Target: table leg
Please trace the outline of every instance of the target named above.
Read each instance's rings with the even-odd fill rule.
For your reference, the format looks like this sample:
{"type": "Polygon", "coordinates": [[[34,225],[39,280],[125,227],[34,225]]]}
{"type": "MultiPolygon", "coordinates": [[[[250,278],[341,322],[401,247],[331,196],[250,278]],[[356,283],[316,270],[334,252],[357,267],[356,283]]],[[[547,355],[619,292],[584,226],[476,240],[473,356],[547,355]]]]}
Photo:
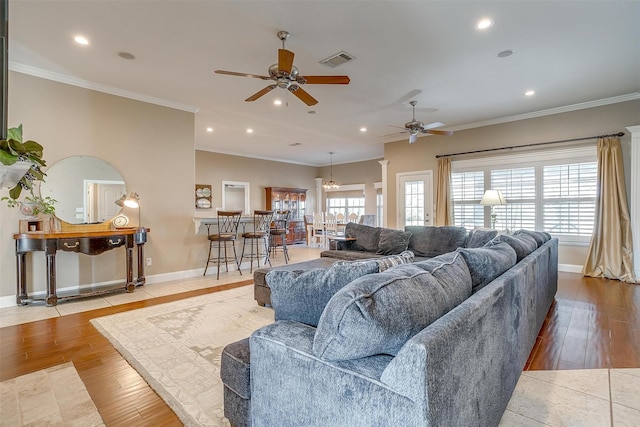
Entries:
{"type": "Polygon", "coordinates": [[[58,301],[56,287],[56,260],[57,242],[54,240],[47,240],[46,243],[45,253],[46,261],[46,275],[47,293],[46,302],[47,306],[56,306],[58,301]]]}
{"type": "Polygon", "coordinates": [[[128,238],[126,250],[126,292],[134,292],[135,288],[135,284],[133,281],[133,244],[132,239],[128,238]]]}
{"type": "Polygon", "coordinates": [[[136,286],[142,286],[146,283],[146,279],[144,273],[144,244],[136,244],[137,254],[137,273],[136,286]]]}
{"type": "Polygon", "coordinates": [[[27,303],[28,297],[26,289],[26,271],[25,267],[26,263],[26,253],[16,253],[16,270],[17,286],[16,303],[19,305],[26,305],[27,303]]]}

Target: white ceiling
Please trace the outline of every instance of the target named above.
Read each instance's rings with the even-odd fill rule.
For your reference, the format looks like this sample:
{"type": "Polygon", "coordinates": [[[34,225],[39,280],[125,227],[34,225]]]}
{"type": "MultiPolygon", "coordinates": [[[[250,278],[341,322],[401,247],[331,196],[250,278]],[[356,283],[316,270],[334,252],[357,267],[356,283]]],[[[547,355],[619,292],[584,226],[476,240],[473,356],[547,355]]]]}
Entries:
{"type": "MultiPolygon", "coordinates": [[[[334,151],[334,164],[383,157],[383,142],[405,138],[401,135],[383,138],[411,119],[409,100],[418,100],[417,119],[427,123],[438,121],[445,123],[444,129],[464,129],[507,117],[611,98],[637,98],[640,91],[640,1],[287,1],[99,0],[65,1],[10,0],[9,4],[10,62],[14,70],[146,99],[164,100],[165,104],[195,111],[195,145],[197,149],[318,166],[329,164],[329,151],[334,151]],[[243,100],[268,84],[263,80],[213,74],[215,69],[266,75],[269,66],[277,61],[278,29],[292,33],[285,47],[295,53],[294,63],[303,75],[349,75],[350,85],[304,85],[304,89],[320,102],[309,108],[286,90],[277,89],[252,103],[243,100]],[[344,50],[357,58],[334,69],[318,61],[344,50]],[[485,32],[474,29],[476,21],[489,16],[496,24],[485,32]],[[90,40],[90,46],[78,46],[72,38],[80,33],[90,40]],[[120,58],[118,52],[135,54],[135,61],[120,58]],[[513,56],[498,58],[497,53],[511,48],[513,56]],[[272,104],[277,97],[286,103],[279,108],[272,104]],[[523,95],[528,88],[537,91],[531,98],[523,95]],[[254,134],[246,134],[246,127],[254,128],[254,134]]],[[[444,136],[420,137],[418,144],[444,136]]]]}

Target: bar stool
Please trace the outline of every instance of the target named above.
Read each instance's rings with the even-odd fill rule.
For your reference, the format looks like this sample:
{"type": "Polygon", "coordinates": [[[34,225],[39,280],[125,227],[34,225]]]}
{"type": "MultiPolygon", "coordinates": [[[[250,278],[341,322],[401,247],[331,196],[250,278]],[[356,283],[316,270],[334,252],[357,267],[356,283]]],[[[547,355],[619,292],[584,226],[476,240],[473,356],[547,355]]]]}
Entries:
{"type": "Polygon", "coordinates": [[[275,212],[269,233],[270,233],[270,246],[271,254],[275,256],[278,246],[281,246],[286,265],[288,263],[289,257],[286,243],[289,224],[289,219],[291,212],[288,210],[284,210],[275,212]]]}
{"type": "Polygon", "coordinates": [[[271,267],[269,255],[269,235],[270,226],[275,211],[255,210],[253,218],[253,230],[251,231],[242,233],[243,240],[243,248],[240,262],[241,264],[245,256],[245,252],[247,241],[250,243],[250,253],[248,257],[250,261],[250,272],[252,272],[253,261],[255,258],[260,268],[260,259],[263,255],[265,259],[264,265],[268,262],[271,267]],[[264,245],[264,250],[261,255],[261,245],[264,245]]]}
{"type": "Polygon", "coordinates": [[[205,276],[210,262],[217,264],[217,279],[219,279],[220,266],[223,261],[228,273],[228,260],[234,260],[241,275],[242,275],[235,247],[235,242],[237,238],[237,230],[241,217],[242,211],[217,211],[217,233],[209,234],[208,239],[210,243],[208,259],[203,276],[205,276]],[[227,251],[229,243],[233,250],[233,257],[228,256],[227,251]],[[217,256],[213,257],[210,255],[214,246],[217,250],[217,256]],[[221,255],[224,249],[224,256],[221,255]]]}

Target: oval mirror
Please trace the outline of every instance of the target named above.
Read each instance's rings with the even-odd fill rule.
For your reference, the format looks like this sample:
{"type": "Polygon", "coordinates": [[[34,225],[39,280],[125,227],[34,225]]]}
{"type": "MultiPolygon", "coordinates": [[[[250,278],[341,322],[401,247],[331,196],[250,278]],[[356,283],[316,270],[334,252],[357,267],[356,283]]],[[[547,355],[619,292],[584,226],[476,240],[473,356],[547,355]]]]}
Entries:
{"type": "Polygon", "coordinates": [[[56,200],[56,217],[71,224],[91,224],[104,222],[109,220],[119,213],[122,208],[114,203],[126,192],[125,182],[118,170],[108,163],[100,159],[86,156],[75,156],[60,160],[46,170],[46,180],[40,186],[41,197],[51,197],[56,200]]]}

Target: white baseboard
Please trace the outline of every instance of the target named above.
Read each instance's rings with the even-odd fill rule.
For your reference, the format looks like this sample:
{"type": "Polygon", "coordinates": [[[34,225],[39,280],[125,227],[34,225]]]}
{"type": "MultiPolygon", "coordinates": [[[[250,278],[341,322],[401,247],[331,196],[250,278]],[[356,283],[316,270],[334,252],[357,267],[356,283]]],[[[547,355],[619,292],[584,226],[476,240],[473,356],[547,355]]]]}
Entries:
{"type": "Polygon", "coordinates": [[[581,274],[584,266],[580,265],[562,264],[558,264],[558,271],[563,272],[576,273],[581,274]]]}

